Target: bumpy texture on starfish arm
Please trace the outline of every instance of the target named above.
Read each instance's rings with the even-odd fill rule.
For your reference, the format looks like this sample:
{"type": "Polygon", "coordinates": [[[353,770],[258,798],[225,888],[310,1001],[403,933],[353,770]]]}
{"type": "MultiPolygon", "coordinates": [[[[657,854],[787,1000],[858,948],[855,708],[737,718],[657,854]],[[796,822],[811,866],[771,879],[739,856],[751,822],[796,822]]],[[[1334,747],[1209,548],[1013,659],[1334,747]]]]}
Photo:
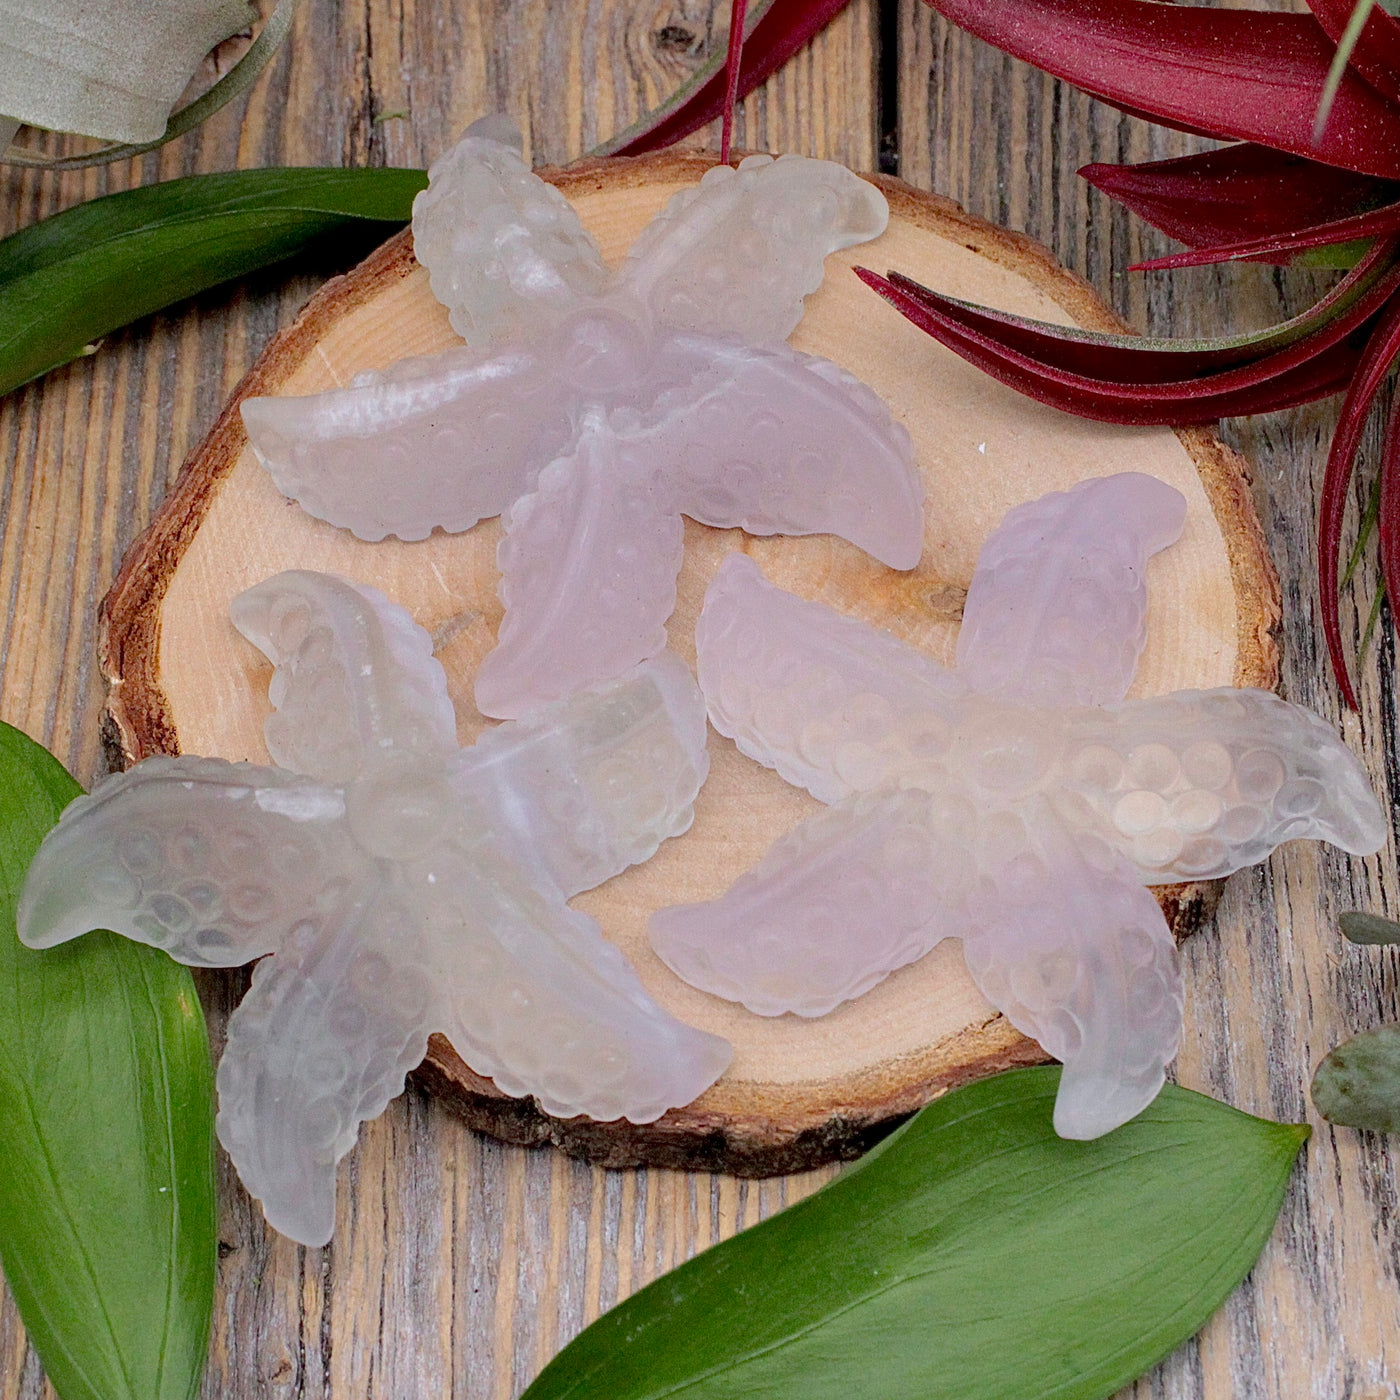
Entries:
{"type": "Polygon", "coordinates": [[[834,366],[789,352],[781,343],[800,317],[803,296],[821,284],[825,254],[883,231],[889,212],[880,192],[839,165],[802,158],[757,158],[711,171],[697,188],[678,196],[638,244],[619,278],[608,278],[577,218],[557,191],[529,172],[494,123],[485,123],[436,166],[415,214],[415,245],[439,297],[486,336],[480,345],[362,375],[350,386],[303,399],[246,399],[242,411],[253,449],[281,489],[315,515],[367,539],[422,539],[434,529],[464,530],[532,489],[544,464],[567,449],[590,410],[633,416],[665,431],[669,452],[691,445],[683,509],[706,521],[724,519],[759,532],[838,532],[895,567],[914,567],[922,545],[921,491],[907,436],[870,391],[834,366]],[[744,485],[736,496],[721,485],[726,470],[744,485]],[[770,488],[753,477],[776,476],[770,488]]]}
{"type": "Polygon", "coordinates": [[[113,775],[71,803],[32,861],[18,908],[19,937],[27,946],[46,949],[100,927],[164,950],[190,966],[238,966],[279,948],[311,909],[337,903],[357,881],[362,860],[345,828],[343,795],[307,778],[270,767],[185,756],[148,759],[125,774],[113,775]]]}
{"type": "Polygon", "coordinates": [[[249,991],[229,1019],[225,1049],[216,1074],[219,1106],[215,1129],[249,1193],[261,1201],[268,1223],[296,1241],[313,1246],[328,1243],[334,1231],[337,1164],[353,1148],[360,1124],[376,1118],[402,1090],[406,1075],[425,1057],[429,1027],[445,1022],[432,1003],[440,999],[427,971],[414,963],[418,940],[383,888],[371,888],[346,921],[307,920],[279,950],[256,967],[249,991]],[[383,945],[386,932],[403,941],[399,947],[383,945]]]}
{"type": "Polygon", "coordinates": [[[820,287],[827,254],[876,238],[887,229],[888,204],[877,188],[839,164],[793,155],[751,155],[734,168],[722,164],[708,170],[698,186],[676,194],[633,244],[620,275],[620,287],[646,304],[657,321],[676,328],[711,333],[735,333],[754,343],[785,340],[802,318],[804,297],[820,287]]]}
{"type": "Polygon", "coordinates": [[[870,989],[895,969],[924,955],[942,938],[963,932],[956,918],[975,868],[962,849],[967,830],[959,824],[953,846],[941,839],[934,797],[918,791],[856,795],[803,822],[775,843],[760,863],[717,900],[663,909],[652,917],[649,936],[657,953],[684,981],[769,1017],[789,1012],[816,1018],[870,989]]]}
{"type": "Polygon", "coordinates": [[[269,742],[281,760],[317,774],[186,757],[145,762],[71,805],[36,856],[20,905],[20,937],[45,947],[96,927],[112,927],[194,964],[228,966],[269,952],[231,1026],[220,1074],[219,1136],[274,1224],[306,1244],[324,1243],[333,1227],[335,1168],[362,1123],[396,1095],[432,1031],[447,1032],[473,1065],[513,1093],[534,1093],[549,1112],[648,1121],[696,1096],[724,1070],[728,1043],[679,1023],[653,1002],[621,955],[565,898],[652,854],[661,840],[687,829],[706,766],[703,699],[682,662],[663,655],[605,687],[491,732],[477,749],[457,750],[444,676],[425,632],[379,592],[328,576],[292,571],[251,589],[234,604],[239,627],[274,660],[269,742]]]}
{"type": "Polygon", "coordinates": [[[1159,906],[1124,861],[1101,844],[1065,829],[1040,802],[1017,813],[996,813],[982,819],[997,824],[991,844],[972,836],[967,854],[980,863],[967,903],[962,939],[968,968],[984,994],[1016,1027],[1065,1064],[1054,1113],[1054,1127],[1062,1138],[1093,1139],[1133,1118],[1156,1097],[1180,1040],[1183,1000],[1176,946],[1159,906]]]}
{"type": "Polygon", "coordinates": [[[651,927],[658,951],[687,981],[765,1012],[817,1013],[864,988],[949,933],[963,937],[969,964],[989,998],[1068,1065],[1056,1124],[1069,1136],[1094,1136],[1132,1115],[1155,1093],[1175,1043],[1179,1001],[1166,927],[1142,885],[1221,875],[1264,858],[1280,841],[1316,836],[1363,855],[1383,844],[1386,822],[1358,762],[1322,720],[1265,692],[1227,689],[1089,706],[1069,703],[1076,687],[1062,666],[1064,634],[1051,620],[1073,616],[1090,653],[1082,679],[1099,696],[1117,701],[1131,678],[1122,661],[1142,646],[1141,568],[1147,553],[1176,532],[1174,494],[1150,493],[1131,477],[1103,479],[1018,513],[990,539],[983,554],[1022,577],[1038,626],[1022,628],[1017,593],[998,579],[982,595],[974,663],[1016,657],[1042,703],[987,694],[890,636],[771,587],[748,560],[733,556],[717,571],[697,628],[699,674],[714,724],[749,754],[838,808],[799,827],[719,900],[656,914],[651,927]],[[1085,532],[1061,512],[1075,504],[1102,522],[1116,498],[1133,541],[1126,557],[1107,529],[1085,532]],[[936,847],[922,882],[893,875],[911,823],[936,847]],[[1075,973],[1062,987],[1052,976],[1052,963],[1075,973]],[[1061,531],[1025,528],[1060,516],[1061,531]],[[1102,605],[1080,607],[1101,591],[1102,605]]]}
{"type": "Polygon", "coordinates": [[[711,582],[696,630],[699,681],[715,728],[749,756],[826,803],[881,785],[906,758],[916,735],[938,755],[946,749],[968,691],[955,675],[894,637],[770,585],[752,559],[736,553],[727,557],[711,582]]]}
{"type": "Polygon", "coordinates": [[[719,527],[742,526],[757,533],[837,531],[897,567],[913,567],[922,548],[922,495],[909,436],[872,392],[829,363],[779,346],[758,349],[732,341],[676,336],[677,356],[708,365],[692,382],[663,396],[652,412],[588,413],[573,450],[544,470],[533,493],[519,499],[507,514],[498,557],[505,614],[496,645],[478,672],[475,697],[483,714],[510,718],[635,665],[663,647],[683,553],[682,512],[719,527]]]}
{"type": "Polygon", "coordinates": [[[678,336],[675,343],[707,367],[688,385],[665,396],[645,415],[614,415],[636,437],[673,508],[704,524],[762,535],[836,533],[894,569],[913,569],[922,554],[924,487],[915,465],[912,438],[874,391],[831,361],[799,353],[780,343],[757,348],[733,338],[678,336]]]}
{"type": "Polygon", "coordinates": [[[451,989],[450,1014],[442,1029],[466,1060],[510,1094],[533,1094],[545,1110],[562,1118],[584,1114],[602,1120],[653,1121],[668,1109],[691,1101],[722,1074],[733,1054],[727,1041],[678,1022],[652,1000],[623,954],[603,938],[594,920],[542,895],[514,863],[494,870],[478,858],[464,859],[451,851],[433,860],[433,871],[452,902],[452,918],[467,929],[461,952],[437,971],[451,989]]]}
{"type": "Polygon", "coordinates": [[[566,897],[590,888],[653,855],[662,841],[687,831],[693,816],[693,799],[708,773],[707,724],[692,675],[675,654],[663,651],[631,677],[600,692],[581,692],[537,714],[489,731],[455,761],[449,779],[455,792],[490,813],[493,830],[503,842],[512,842],[522,864],[539,864],[566,897]]]}
{"type": "Polygon", "coordinates": [[[981,550],[965,604],[957,651],[957,671],[973,690],[1035,705],[1100,705],[1120,699],[1128,692],[1145,640],[1147,604],[1145,571],[1148,558],[1181,536],[1187,504],[1179,491],[1146,474],[1125,473],[1086,481],[1066,492],[1049,494],[1009,512],[981,550]]]}
{"type": "Polygon", "coordinates": [[[448,308],[452,328],[469,343],[478,346],[536,335],[576,306],[579,300],[602,293],[610,277],[595,243],[562,193],[533,174],[521,157],[521,134],[494,115],[474,124],[455,147],[431,165],[428,188],[415,198],[413,216],[415,257],[428,270],[434,296],[448,308]]]}
{"type": "Polygon", "coordinates": [[[265,721],[265,741],[272,759],[282,767],[339,784],[348,783],[389,749],[444,761],[457,753],[455,716],[440,663],[433,656],[430,636],[379,590],[315,571],[287,570],[237,595],[229,612],[236,628],[275,664],[268,695],[275,712],[265,721]]]}
{"type": "Polygon", "coordinates": [[[665,624],[674,607],[684,546],[681,515],[668,509],[659,484],[637,447],[620,439],[599,414],[586,423],[573,453],[553,463],[542,473],[536,491],[518,501],[508,513],[498,555],[501,577],[499,589],[505,612],[495,648],[484,659],[474,683],[477,703],[483,714],[512,718],[627,670],[666,646],[665,624]]]}
{"type": "Polygon", "coordinates": [[[542,464],[568,445],[575,428],[570,396],[561,392],[559,357],[531,349],[515,349],[484,359],[479,350],[465,348],[400,361],[383,371],[367,371],[346,387],[304,397],[255,396],[244,400],[240,410],[254,453],[281,492],[316,517],[374,543],[390,535],[411,541],[425,538],[437,528],[456,533],[498,514],[532,486],[542,464]]]}
{"type": "Polygon", "coordinates": [[[1148,885],[1221,877],[1266,859],[1283,842],[1300,839],[1324,840],[1354,855],[1372,854],[1383,845],[1389,828],[1362,766],[1324,719],[1263,690],[1223,688],[1209,691],[1184,691],[1066,715],[1068,735],[1061,764],[1045,781],[1065,816],[1093,828],[1132,862],[1148,885]]]}

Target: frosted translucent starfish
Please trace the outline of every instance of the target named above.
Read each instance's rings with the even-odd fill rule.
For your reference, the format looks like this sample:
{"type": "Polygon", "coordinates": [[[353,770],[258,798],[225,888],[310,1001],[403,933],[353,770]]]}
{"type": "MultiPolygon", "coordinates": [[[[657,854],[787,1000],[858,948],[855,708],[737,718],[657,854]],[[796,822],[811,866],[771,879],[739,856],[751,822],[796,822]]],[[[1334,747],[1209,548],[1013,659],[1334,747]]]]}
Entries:
{"type": "Polygon", "coordinates": [[[1061,1136],[1091,1139],[1130,1119],[1155,1097],[1180,1040],[1182,992],[1172,933],[1145,885],[1218,877],[1263,859],[1286,839],[1323,838],[1358,854],[1381,846],[1387,825],[1360,766],[1322,719],[1263,690],[1223,689],[1124,701],[1145,637],[1147,558],[1180,535],[1186,504],[1178,492],[1146,475],[1126,474],[1085,483],[1012,510],[983,547],[966,602],[954,670],[949,671],[893,637],[769,585],[746,556],[730,556],[712,583],[697,630],[700,678],[713,724],[743,751],[831,806],[778,841],[762,862],[716,901],[659,911],[650,925],[655,949],[684,980],[764,1014],[822,1015],[951,936],[962,939],[969,970],[988,999],[1065,1065],[1054,1119],[1061,1136]]]}
{"type": "Polygon", "coordinates": [[[923,547],[922,490],[909,437],[875,393],[832,363],[798,353],[783,343],[802,317],[804,297],[821,285],[826,254],[878,236],[889,221],[886,200],[874,186],[830,161],[759,156],[708,171],[698,186],[678,193],[636,241],[619,273],[613,275],[567,200],[523,164],[518,134],[499,118],[479,123],[434,168],[414,211],[415,252],[468,347],[361,375],[348,387],[305,398],[251,398],[241,408],[252,446],[278,486],[313,514],[368,540],[465,530],[483,518],[507,512],[500,560],[506,620],[475,684],[483,713],[507,718],[613,676],[659,650],[675,597],[683,513],[711,525],[763,534],[838,533],[895,568],[913,568],[923,547]]]}
{"type": "Polygon", "coordinates": [[[336,1162],[353,1146],[359,1124],[380,1114],[424,1055],[430,1032],[443,1031],[468,1063],[510,1094],[533,1094],[550,1114],[648,1122],[701,1093],[729,1063],[728,1043],[676,1021],[651,999],[624,956],[566,899],[651,856],[662,840],[686,831],[706,768],[704,703],[686,666],[667,652],[610,685],[492,730],[470,748],[459,749],[444,675],[425,632],[381,593],[330,576],[289,571],[241,594],[232,605],[235,625],[275,663],[265,741],[277,768],[191,757],[149,759],[73,803],[39,849],[22,894],[18,931],[29,947],[46,947],[106,926],[194,966],[235,966],[264,956],[230,1025],[218,1076],[218,1135],[273,1226],[304,1244],[325,1244],[334,1230],[336,1162]]]}

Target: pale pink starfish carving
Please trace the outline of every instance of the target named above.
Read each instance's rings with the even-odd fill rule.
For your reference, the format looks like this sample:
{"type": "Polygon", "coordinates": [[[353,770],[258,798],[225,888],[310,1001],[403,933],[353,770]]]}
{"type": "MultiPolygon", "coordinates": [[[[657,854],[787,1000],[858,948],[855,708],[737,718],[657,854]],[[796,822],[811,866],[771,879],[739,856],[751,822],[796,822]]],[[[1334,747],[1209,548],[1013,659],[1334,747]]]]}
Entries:
{"type": "Polygon", "coordinates": [[[638,239],[620,271],[611,273],[567,200],[523,165],[518,138],[495,120],[475,127],[434,169],[414,213],[415,250],[467,347],[360,376],[351,386],[306,398],[252,398],[242,408],[252,446],[279,486],[313,514],[369,540],[462,530],[505,511],[501,593],[508,610],[497,645],[477,676],[477,701],[483,713],[507,718],[618,674],[662,647],[681,557],[681,516],[761,534],[838,533],[894,568],[913,568],[923,547],[922,490],[909,437],[872,391],[834,364],[795,352],[783,342],[801,318],[804,297],[821,285],[826,254],[878,236],[888,223],[887,203],[876,187],[830,161],[759,156],[710,170],[697,187],[679,192],[638,239]]]}
{"type": "Polygon", "coordinates": [[[649,1122],[708,1088],[731,1059],[727,1042],[675,1020],[650,997],[626,958],[566,899],[651,856],[661,842],[686,830],[706,767],[704,703],[687,668],[672,653],[659,656],[614,682],[495,729],[461,750],[444,675],[425,632],[378,591],[327,575],[296,571],[277,575],[234,599],[234,622],[275,664],[265,738],[276,767],[184,756],[146,760],[73,803],[38,850],[18,908],[19,937],[31,947],[46,947],[107,927],[197,967],[235,966],[263,958],[230,1024],[218,1075],[218,1136],[274,1227],[307,1245],[325,1244],[334,1230],[336,1165],[354,1144],[360,1123],[381,1113],[425,1054],[430,1033],[444,1032],[467,1062],[510,1094],[535,1096],[548,1113],[649,1122]]]}
{"type": "Polygon", "coordinates": [[[1182,992],[1172,933],[1146,885],[1221,877],[1264,858],[1283,840],[1326,839],[1356,854],[1380,847],[1387,825],[1360,765],[1322,719],[1263,690],[1223,689],[1124,701],[1145,637],[1147,558],[1179,536],[1186,509],[1180,493],[1148,476],[1126,474],[1085,483],[1012,510],[984,545],[967,598],[953,671],[888,635],[770,586],[746,556],[730,556],[712,582],[698,628],[699,675],[713,724],[744,752],[831,805],[780,840],[757,868],[712,902],[660,911],[650,925],[655,949],[684,980],[764,1014],[822,1015],[950,936],[962,939],[969,970],[988,999],[1065,1065],[1054,1115],[1063,1137],[1094,1138],[1131,1118],[1155,1097],[1180,1037],[1182,992]]]}

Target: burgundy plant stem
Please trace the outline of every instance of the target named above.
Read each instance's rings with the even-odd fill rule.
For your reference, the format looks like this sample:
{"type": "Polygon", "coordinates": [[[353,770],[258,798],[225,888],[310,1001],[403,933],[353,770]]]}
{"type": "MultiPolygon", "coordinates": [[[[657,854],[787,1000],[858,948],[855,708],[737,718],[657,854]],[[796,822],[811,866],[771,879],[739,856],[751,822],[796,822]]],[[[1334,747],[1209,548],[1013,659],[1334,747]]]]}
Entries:
{"type": "Polygon", "coordinates": [[[1382,453],[1378,521],[1379,549],[1384,590],[1391,602],[1392,612],[1400,603],[1400,556],[1400,397],[1391,406],[1382,453]]]}
{"type": "MultiPolygon", "coordinates": [[[[1348,62],[1373,88],[1393,101],[1400,101],[1400,24],[1378,4],[1373,5],[1348,62]]],[[[1308,0],[1309,7],[1324,30],[1334,42],[1339,42],[1351,19],[1355,0],[1308,0]]]]}
{"type": "Polygon", "coordinates": [[[731,150],[735,109],[738,99],[747,5],[747,0],[732,0],[730,27],[725,70],[727,78],[722,124],[721,164],[729,164],[731,150]]]}
{"type": "Polygon", "coordinates": [[[1400,228],[1400,204],[1391,204],[1382,208],[1333,220],[1281,234],[1173,254],[1133,264],[1129,271],[1155,271],[1214,264],[1232,261],[1272,259],[1280,254],[1285,260],[1309,249],[1393,234],[1400,228]]]}
{"type": "MultiPolygon", "coordinates": [[[[831,23],[847,6],[851,0],[771,0],[749,27],[739,68],[737,98],[746,96],[831,23]]],[[[723,67],[717,67],[706,78],[593,152],[600,155],[631,155],[665,148],[723,115],[725,100],[732,80],[723,67]]]]}
{"type": "Polygon", "coordinates": [[[1344,652],[1340,621],[1339,558],[1346,501],[1359,444],[1374,399],[1400,351],[1400,297],[1390,301],[1376,324],[1349,386],[1330,449],[1321,492],[1318,532],[1318,566],[1323,627],[1334,672],[1346,703],[1353,709],[1358,708],[1344,652]]]}
{"type": "Polygon", "coordinates": [[[1344,214],[1359,213],[1400,199],[1400,183],[1378,180],[1249,142],[1169,160],[1128,165],[1092,164],[1078,171],[1089,183],[1175,239],[1196,248],[1285,234],[1344,214]]]}
{"type": "Polygon", "coordinates": [[[1336,49],[1313,15],[1155,3],[1151,0],[926,0],[950,20],[988,42],[1131,113],[1202,135],[1257,142],[1367,174],[1391,178],[1400,176],[1400,109],[1349,70],[1341,79],[1325,130],[1315,135],[1313,127],[1336,49]]]}

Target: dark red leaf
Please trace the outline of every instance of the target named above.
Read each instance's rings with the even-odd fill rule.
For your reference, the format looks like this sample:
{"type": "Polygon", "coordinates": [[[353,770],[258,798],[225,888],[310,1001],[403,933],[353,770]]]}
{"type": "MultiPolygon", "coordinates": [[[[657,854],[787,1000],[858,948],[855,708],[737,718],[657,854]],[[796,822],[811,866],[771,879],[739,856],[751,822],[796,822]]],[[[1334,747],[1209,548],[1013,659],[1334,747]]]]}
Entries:
{"type": "Polygon", "coordinates": [[[1163,270],[1247,260],[1275,260],[1289,261],[1306,250],[1389,235],[1400,229],[1400,204],[1392,204],[1379,209],[1352,215],[1280,234],[1173,254],[1132,265],[1132,271],[1163,270]]]}
{"type": "MultiPolygon", "coordinates": [[[[831,22],[851,0],[757,0],[749,5],[749,21],[738,78],[737,97],[742,98],[764,81],[831,22]]],[[[722,116],[728,87],[723,56],[715,55],[671,100],[593,152],[600,155],[631,155],[666,147],[722,116]]]]}
{"type": "MultiPolygon", "coordinates": [[[[1180,426],[1289,407],[1344,389],[1359,357],[1357,315],[1363,323],[1376,313],[1373,305],[1363,316],[1356,308],[1300,341],[1234,368],[1186,378],[1167,378],[1164,361],[1169,355],[1190,361],[1190,352],[1136,351],[1120,344],[1071,337],[941,297],[923,288],[911,295],[907,278],[897,282],[857,267],[857,274],[912,322],[977,367],[1028,396],[1078,416],[1123,424],[1180,426]],[[1050,359],[1092,366],[1110,373],[1086,373],[1050,359]]],[[[1386,286],[1393,292],[1400,277],[1392,277],[1386,286]]]]}
{"type": "MultiPolygon", "coordinates": [[[[1174,238],[1195,249],[1290,233],[1341,215],[1362,212],[1400,199],[1400,182],[1379,180],[1251,143],[1241,144],[1172,160],[1131,165],[1093,164],[1078,171],[1088,182],[1174,238]]],[[[1284,260],[1262,255],[1260,261],[1284,260]]]]}
{"type": "Polygon", "coordinates": [[[1400,354],[1400,298],[1388,304],[1370,336],[1350,384],[1331,445],[1321,493],[1318,532],[1319,576],[1323,627],[1334,672],[1345,700],[1354,710],[1357,706],[1343,647],[1339,611],[1339,556],[1346,501],[1360,439],[1374,400],[1392,364],[1400,354]]]}
{"type": "Polygon", "coordinates": [[[1126,334],[1105,334],[1032,320],[941,295],[896,272],[887,279],[865,269],[856,269],[865,282],[940,340],[945,333],[995,356],[1019,356],[1042,372],[1059,373],[1094,383],[1098,390],[1148,398],[1166,385],[1199,384],[1210,390],[1233,387],[1233,382],[1218,379],[1222,372],[1249,369],[1255,374],[1282,373],[1360,330],[1400,288],[1400,241],[1390,241],[1372,251],[1318,303],[1290,321],[1259,331],[1215,341],[1157,340],[1126,334]]]}
{"type": "Polygon", "coordinates": [[[1335,48],[1312,15],[1161,4],[1146,0],[927,0],[942,14],[981,38],[1132,113],[1199,134],[1258,142],[1363,173],[1392,178],[1400,176],[1400,110],[1350,71],[1342,79],[1325,129],[1315,137],[1313,127],[1335,48]]]}
{"type": "MultiPolygon", "coordinates": [[[[1351,67],[1379,92],[1393,101],[1400,101],[1400,24],[1377,3],[1371,9],[1358,41],[1348,60],[1351,67]]],[[[1319,23],[1333,41],[1339,42],[1350,21],[1356,0],[1308,0],[1309,6],[1319,23]]]]}

